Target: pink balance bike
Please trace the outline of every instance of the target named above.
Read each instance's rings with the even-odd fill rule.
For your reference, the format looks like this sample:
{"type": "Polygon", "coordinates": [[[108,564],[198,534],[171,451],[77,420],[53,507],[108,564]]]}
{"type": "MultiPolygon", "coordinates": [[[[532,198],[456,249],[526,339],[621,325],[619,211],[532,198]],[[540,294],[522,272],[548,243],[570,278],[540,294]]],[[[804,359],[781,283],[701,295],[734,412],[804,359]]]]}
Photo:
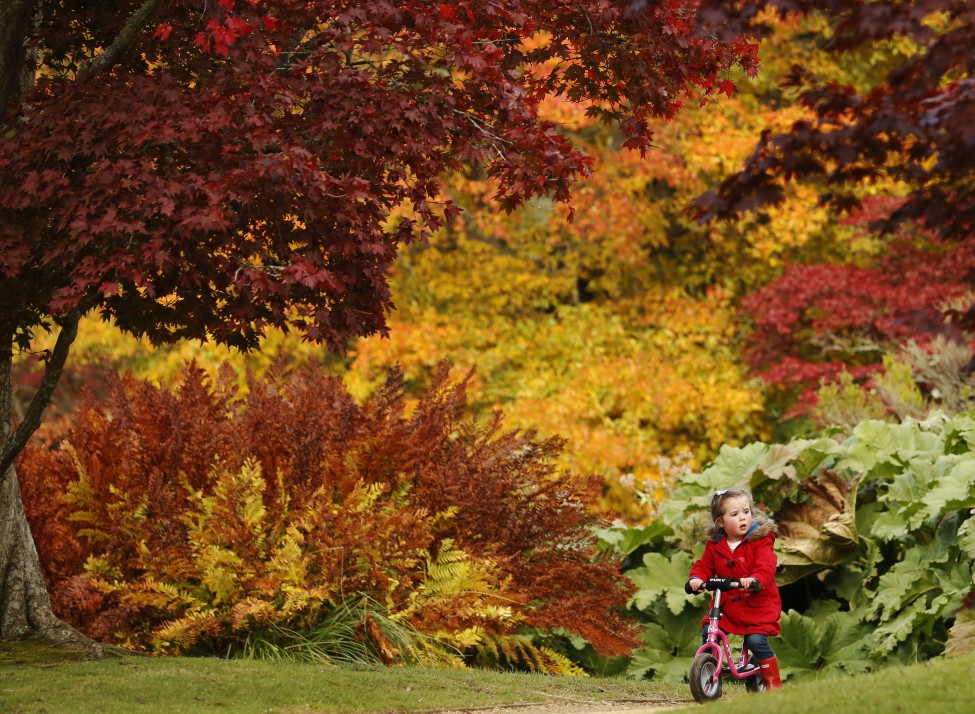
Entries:
{"type": "MultiPolygon", "coordinates": [[[[722,695],[722,675],[745,681],[746,689],[750,692],[762,692],[767,690],[766,683],[761,674],[761,669],[744,644],[742,644],[740,655],[736,662],[726,635],[720,628],[722,592],[739,588],[741,584],[736,580],[725,578],[711,578],[704,583],[704,590],[714,592],[714,600],[709,615],[706,641],[698,650],[692,662],[689,673],[689,684],[694,699],[701,703],[717,699],[722,695]]],[[[694,592],[687,583],[684,590],[690,594],[694,592]]]]}

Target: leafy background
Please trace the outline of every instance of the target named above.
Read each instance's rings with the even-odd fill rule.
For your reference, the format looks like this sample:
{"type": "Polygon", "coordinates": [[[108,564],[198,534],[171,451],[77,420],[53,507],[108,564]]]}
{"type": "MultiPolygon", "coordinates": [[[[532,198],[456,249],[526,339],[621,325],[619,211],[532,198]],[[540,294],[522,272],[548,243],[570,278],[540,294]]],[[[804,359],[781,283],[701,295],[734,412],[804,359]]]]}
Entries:
{"type": "MultiPolygon", "coordinates": [[[[498,184],[475,168],[448,177],[447,196],[464,209],[427,242],[406,248],[395,266],[390,337],[350,341],[340,358],[284,333],[271,333],[256,352],[244,354],[191,342],[153,350],[103,324],[86,321],[42,439],[18,461],[27,507],[59,614],[94,636],[153,651],[261,656],[357,657],[670,678],[683,678],[699,638],[702,603],[681,590],[690,563],[700,550],[706,495],[715,488],[745,485],[783,528],[778,547],[786,609],[776,649],[791,678],[857,671],[971,648],[975,494],[969,336],[950,319],[971,305],[972,250],[963,243],[945,243],[913,224],[883,239],[867,229],[875,214],[900,200],[904,187],[883,179],[859,187],[863,208],[839,221],[815,200],[824,187],[813,180],[788,186],[784,201],[730,223],[698,224],[688,216],[689,202],[742,163],[763,127],[785,127],[807,115],[782,80],[797,57],[817,76],[866,90],[919,48],[907,40],[883,41],[840,55],[823,50],[824,22],[815,17],[776,21],[759,79],[734,76],[740,92],[683,112],[657,132],[658,149],[642,159],[621,149],[623,135],[588,118],[584,108],[553,100],[545,110],[571,129],[565,136],[594,158],[594,178],[579,188],[571,223],[566,208],[539,199],[510,215],[492,207],[498,184]]],[[[20,360],[18,403],[26,404],[39,373],[35,357],[20,360]]]]}
{"type": "Polygon", "coordinates": [[[700,600],[681,591],[691,560],[702,553],[710,493],[719,488],[746,487],[769,509],[782,530],[777,543],[784,608],[781,636],[773,641],[784,672],[791,676],[822,675],[837,671],[857,673],[890,663],[924,660],[949,649],[972,647],[963,616],[954,633],[949,630],[972,590],[975,561],[975,452],[975,421],[969,416],[949,417],[935,410],[923,421],[861,421],[847,438],[796,439],[783,444],[752,443],[740,448],[725,448],[705,470],[684,477],[662,508],[662,517],[639,532],[612,528],[602,533],[607,546],[628,550],[632,567],[626,572],[640,588],[629,603],[651,625],[627,669],[630,674],[681,677],[700,641],[700,600]]]}

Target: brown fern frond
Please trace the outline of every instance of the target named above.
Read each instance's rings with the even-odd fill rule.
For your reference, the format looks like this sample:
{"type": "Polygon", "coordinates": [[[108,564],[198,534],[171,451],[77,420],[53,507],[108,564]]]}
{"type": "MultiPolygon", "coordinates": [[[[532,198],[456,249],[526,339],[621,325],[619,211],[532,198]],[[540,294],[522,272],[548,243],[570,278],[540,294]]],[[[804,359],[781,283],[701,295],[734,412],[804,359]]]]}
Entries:
{"type": "Polygon", "coordinates": [[[222,626],[221,619],[211,611],[194,611],[181,618],[164,623],[153,631],[153,638],[155,646],[162,651],[187,651],[203,637],[214,637],[220,633],[222,626]]]}
{"type": "Polygon", "coordinates": [[[446,362],[439,366],[430,388],[412,404],[401,372],[391,372],[384,387],[360,406],[340,379],[309,370],[250,377],[243,391],[227,373],[213,383],[200,368],[189,364],[175,392],[122,376],[110,381],[103,399],[87,398],[79,407],[66,439],[72,448],[45,454],[29,450],[19,465],[28,513],[52,522],[34,523],[43,560],[50,562],[52,599],[79,625],[152,646],[143,633],[154,630],[159,648],[183,647],[202,636],[216,648],[234,644],[245,627],[311,628],[332,604],[366,592],[400,624],[450,645],[469,642],[474,631],[497,662],[543,670],[559,668],[538,648],[513,639],[522,626],[563,630],[586,638],[598,651],[618,655],[634,644],[633,630],[622,614],[629,586],[615,563],[600,555],[590,534],[600,481],[561,472],[557,465],[563,442],[505,429],[500,412],[483,422],[470,414],[466,394],[474,372],[453,380],[446,362]],[[71,594],[84,594],[84,608],[71,607],[71,594]],[[197,612],[212,612],[212,619],[196,621],[197,612]]]}
{"type": "Polygon", "coordinates": [[[247,598],[234,604],[231,610],[231,626],[234,631],[244,630],[254,626],[263,626],[273,622],[277,610],[272,603],[255,598],[247,598]]]}
{"type": "Polygon", "coordinates": [[[516,635],[512,635],[485,640],[475,647],[473,661],[479,666],[486,668],[523,671],[564,676],[586,676],[586,671],[565,656],[548,648],[536,645],[528,638],[516,635]]]}

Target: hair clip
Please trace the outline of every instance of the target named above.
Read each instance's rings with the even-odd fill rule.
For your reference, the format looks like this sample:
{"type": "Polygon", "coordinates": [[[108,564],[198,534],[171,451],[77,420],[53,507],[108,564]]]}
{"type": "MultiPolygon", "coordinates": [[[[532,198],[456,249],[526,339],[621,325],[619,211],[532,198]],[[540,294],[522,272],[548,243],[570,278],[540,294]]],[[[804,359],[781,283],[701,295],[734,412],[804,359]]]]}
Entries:
{"type": "Polygon", "coordinates": [[[725,495],[728,491],[730,489],[720,489],[722,490],[717,490],[714,495],[719,497],[725,495]]]}

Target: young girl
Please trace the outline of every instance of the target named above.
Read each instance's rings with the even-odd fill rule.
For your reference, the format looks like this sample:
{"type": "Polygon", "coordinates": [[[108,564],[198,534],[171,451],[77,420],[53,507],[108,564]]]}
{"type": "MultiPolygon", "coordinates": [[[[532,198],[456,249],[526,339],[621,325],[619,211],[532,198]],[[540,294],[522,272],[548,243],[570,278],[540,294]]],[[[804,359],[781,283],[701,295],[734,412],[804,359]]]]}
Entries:
{"type": "MultiPolygon", "coordinates": [[[[701,559],[695,562],[690,571],[689,587],[697,593],[709,577],[731,578],[740,581],[741,589],[729,591],[722,600],[723,614],[721,625],[725,632],[744,636],[746,645],[759,661],[768,689],[781,689],[781,680],[775,655],[768,643],[768,637],[778,635],[780,631],[781,601],[774,577],[777,562],[773,549],[776,527],[773,521],[755,509],[750,494],[740,489],[718,490],[712,498],[711,507],[712,524],[707,529],[708,541],[701,559]],[[760,590],[747,590],[757,582],[760,590]]],[[[706,615],[702,623],[706,627],[708,619],[706,615]]]]}

